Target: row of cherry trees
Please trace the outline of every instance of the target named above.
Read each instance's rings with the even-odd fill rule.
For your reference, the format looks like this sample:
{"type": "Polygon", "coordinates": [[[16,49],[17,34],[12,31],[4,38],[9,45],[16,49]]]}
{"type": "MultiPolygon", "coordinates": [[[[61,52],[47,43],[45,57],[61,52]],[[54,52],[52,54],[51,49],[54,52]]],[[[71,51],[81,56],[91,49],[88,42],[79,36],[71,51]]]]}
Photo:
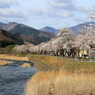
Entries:
{"type": "MultiPolygon", "coordinates": [[[[95,44],[95,31],[94,27],[95,25],[91,24],[88,25],[90,26],[82,25],[82,30],[81,30],[79,35],[74,35],[74,34],[71,30],[67,28],[61,29],[57,35],[56,36],[56,37],[51,39],[50,41],[41,43],[42,44],[36,45],[31,44],[29,45],[16,45],[14,49],[21,53],[26,53],[39,54],[52,55],[59,56],[57,55],[64,56],[73,56],[78,55],[80,50],[84,50],[82,49],[89,50],[90,48],[90,46],[91,44],[95,44]]],[[[95,12],[93,11],[89,12],[90,15],[89,18],[93,19],[91,20],[95,19],[95,12]]]]}
{"type": "Polygon", "coordinates": [[[51,39],[50,41],[42,43],[38,45],[32,45],[34,44],[26,45],[16,45],[14,49],[16,49],[18,52],[23,53],[28,53],[37,54],[52,55],[59,56],[57,55],[64,56],[71,56],[78,55],[79,51],[83,49],[83,44],[84,46],[84,47],[87,51],[90,47],[90,44],[95,44],[95,34],[92,32],[86,32],[85,35],[81,34],[77,35],[74,35],[70,29],[64,28],[66,29],[62,29],[56,36],[56,37],[51,39]]]}

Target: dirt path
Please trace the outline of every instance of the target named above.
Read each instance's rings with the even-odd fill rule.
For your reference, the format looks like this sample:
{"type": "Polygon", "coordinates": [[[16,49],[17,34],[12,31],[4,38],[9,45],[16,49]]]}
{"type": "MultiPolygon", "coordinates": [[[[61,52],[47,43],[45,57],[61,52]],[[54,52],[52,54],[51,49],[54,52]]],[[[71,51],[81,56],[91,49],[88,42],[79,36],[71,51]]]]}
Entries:
{"type": "Polygon", "coordinates": [[[34,68],[35,67],[37,71],[43,71],[54,70],[58,70],[58,68],[54,67],[44,63],[31,59],[30,61],[34,64],[34,68]]]}

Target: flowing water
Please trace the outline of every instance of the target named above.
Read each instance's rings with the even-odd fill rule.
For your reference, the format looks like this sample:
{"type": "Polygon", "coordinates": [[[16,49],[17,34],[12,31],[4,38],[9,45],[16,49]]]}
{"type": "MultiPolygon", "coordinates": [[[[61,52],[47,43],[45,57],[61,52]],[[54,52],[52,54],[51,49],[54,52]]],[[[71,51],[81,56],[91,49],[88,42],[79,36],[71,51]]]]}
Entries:
{"type": "Polygon", "coordinates": [[[0,68],[0,95],[25,95],[24,92],[24,90],[27,80],[31,77],[37,72],[35,68],[34,68],[32,63],[31,62],[29,63],[33,66],[32,67],[26,68],[21,67],[22,64],[26,62],[22,61],[18,61],[10,60],[11,64],[7,66],[1,67],[0,68]]]}

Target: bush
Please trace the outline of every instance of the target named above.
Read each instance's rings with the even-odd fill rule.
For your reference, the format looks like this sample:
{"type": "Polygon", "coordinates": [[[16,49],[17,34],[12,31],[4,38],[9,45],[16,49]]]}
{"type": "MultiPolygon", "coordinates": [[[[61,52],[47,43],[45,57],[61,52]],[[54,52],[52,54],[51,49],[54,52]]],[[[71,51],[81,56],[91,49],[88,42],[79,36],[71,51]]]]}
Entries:
{"type": "Polygon", "coordinates": [[[15,45],[9,45],[5,47],[4,52],[6,54],[12,54],[12,49],[13,49],[15,45]]]}
{"type": "Polygon", "coordinates": [[[19,55],[20,57],[24,57],[28,54],[21,53],[19,55]]]}

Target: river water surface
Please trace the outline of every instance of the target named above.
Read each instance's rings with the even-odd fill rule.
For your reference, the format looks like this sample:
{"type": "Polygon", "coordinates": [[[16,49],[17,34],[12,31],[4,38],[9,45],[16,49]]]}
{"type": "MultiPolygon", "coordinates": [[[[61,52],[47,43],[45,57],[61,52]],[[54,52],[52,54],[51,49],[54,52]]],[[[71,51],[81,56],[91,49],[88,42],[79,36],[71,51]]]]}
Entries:
{"type": "Polygon", "coordinates": [[[34,67],[26,68],[21,67],[21,63],[22,64],[25,62],[17,61],[11,61],[12,64],[7,66],[1,67],[0,68],[0,95],[25,95],[24,92],[24,90],[27,80],[31,77],[37,72],[35,68],[34,67]]]}

